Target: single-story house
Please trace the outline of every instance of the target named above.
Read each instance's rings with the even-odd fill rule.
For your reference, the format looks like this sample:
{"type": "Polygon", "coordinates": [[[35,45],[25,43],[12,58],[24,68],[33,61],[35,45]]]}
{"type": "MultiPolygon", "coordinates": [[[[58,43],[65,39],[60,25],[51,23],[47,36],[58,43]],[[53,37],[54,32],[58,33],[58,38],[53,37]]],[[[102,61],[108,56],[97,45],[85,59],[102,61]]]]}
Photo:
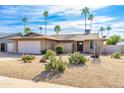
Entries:
{"type": "Polygon", "coordinates": [[[14,42],[13,52],[18,53],[25,53],[40,54],[42,50],[46,49],[50,49],[55,50],[55,47],[58,45],[62,45],[64,47],[64,51],[65,53],[68,52],[80,51],[81,52],[87,52],[91,53],[94,52],[95,46],[96,46],[96,42],[100,42],[98,43],[101,47],[102,50],[103,44],[103,43],[105,39],[99,37],[99,34],[95,33],[85,34],[66,34],[54,35],[50,35],[46,36],[38,34],[32,32],[22,37],[15,37],[10,40],[13,40],[14,42]]]}
{"type": "MultiPolygon", "coordinates": [[[[8,42],[11,47],[11,43],[13,43],[13,39],[12,41],[11,38],[16,37],[20,34],[13,33],[15,34],[12,33],[12,34],[5,33],[7,34],[0,34],[0,52],[6,52],[7,50],[7,48],[8,44],[7,46],[8,42]]],[[[10,48],[9,46],[8,48],[10,48]]]]}

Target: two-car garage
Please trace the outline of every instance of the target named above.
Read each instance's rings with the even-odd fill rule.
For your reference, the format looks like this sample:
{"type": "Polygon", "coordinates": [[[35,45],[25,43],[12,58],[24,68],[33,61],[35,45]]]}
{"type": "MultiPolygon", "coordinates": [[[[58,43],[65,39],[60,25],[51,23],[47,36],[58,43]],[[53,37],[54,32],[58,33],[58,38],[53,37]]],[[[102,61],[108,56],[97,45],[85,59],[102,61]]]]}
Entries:
{"type": "Polygon", "coordinates": [[[40,42],[41,41],[18,41],[17,45],[16,43],[15,45],[17,46],[14,46],[14,43],[7,43],[7,52],[15,52],[16,47],[18,52],[19,53],[27,53],[36,54],[40,54],[41,49],[40,45],[41,47],[40,42]]]}
{"type": "Polygon", "coordinates": [[[55,38],[50,36],[46,36],[46,37],[40,34],[37,34],[32,32],[28,34],[20,37],[15,37],[10,39],[14,42],[10,43],[8,43],[7,46],[7,52],[11,52],[18,53],[27,54],[25,53],[29,54],[27,53],[36,54],[40,54],[42,50],[47,49],[49,49],[54,50],[56,46],[56,45],[61,44],[59,45],[63,45],[64,49],[64,53],[68,52],[72,52],[73,50],[73,42],[69,40],[69,41],[66,40],[62,41],[64,40],[59,40],[55,38]]]}
{"type": "MultiPolygon", "coordinates": [[[[40,40],[20,40],[15,43],[8,43],[7,46],[7,52],[11,52],[18,53],[27,54],[25,53],[29,54],[27,53],[34,54],[40,54],[41,52],[41,50],[46,49],[44,48],[44,44],[45,44],[43,40],[42,41],[40,40]]],[[[71,42],[69,43],[70,42],[66,43],[67,42],[56,43],[53,41],[47,41],[46,44],[46,48],[48,49],[55,49],[53,47],[57,45],[62,45],[64,47],[64,51],[65,53],[70,52],[72,52],[73,48],[73,44],[71,42]]]]}
{"type": "Polygon", "coordinates": [[[41,49],[40,45],[41,47],[40,42],[41,41],[19,41],[18,44],[18,53],[29,53],[36,54],[40,54],[41,49]]]}

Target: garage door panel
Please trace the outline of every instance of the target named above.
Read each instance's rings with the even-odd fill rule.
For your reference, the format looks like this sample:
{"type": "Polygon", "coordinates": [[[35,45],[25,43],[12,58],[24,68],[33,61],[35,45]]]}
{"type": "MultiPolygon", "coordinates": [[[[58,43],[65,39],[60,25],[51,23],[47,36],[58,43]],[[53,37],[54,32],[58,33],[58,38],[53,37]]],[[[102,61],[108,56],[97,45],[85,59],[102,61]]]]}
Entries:
{"type": "Polygon", "coordinates": [[[14,43],[7,43],[7,52],[14,52],[14,43]]]}
{"type": "Polygon", "coordinates": [[[18,53],[26,53],[39,54],[40,52],[40,41],[19,41],[18,44],[18,53]]]}

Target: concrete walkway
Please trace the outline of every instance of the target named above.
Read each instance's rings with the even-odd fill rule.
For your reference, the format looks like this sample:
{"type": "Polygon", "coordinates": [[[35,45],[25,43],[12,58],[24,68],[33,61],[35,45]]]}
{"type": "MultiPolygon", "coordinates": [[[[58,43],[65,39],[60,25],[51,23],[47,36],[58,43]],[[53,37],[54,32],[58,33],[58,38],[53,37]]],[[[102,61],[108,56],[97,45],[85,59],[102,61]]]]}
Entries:
{"type": "Polygon", "coordinates": [[[73,88],[71,86],[67,86],[55,84],[48,83],[42,82],[36,82],[38,83],[28,80],[18,79],[12,78],[1,76],[0,77],[0,88],[73,88]]]}

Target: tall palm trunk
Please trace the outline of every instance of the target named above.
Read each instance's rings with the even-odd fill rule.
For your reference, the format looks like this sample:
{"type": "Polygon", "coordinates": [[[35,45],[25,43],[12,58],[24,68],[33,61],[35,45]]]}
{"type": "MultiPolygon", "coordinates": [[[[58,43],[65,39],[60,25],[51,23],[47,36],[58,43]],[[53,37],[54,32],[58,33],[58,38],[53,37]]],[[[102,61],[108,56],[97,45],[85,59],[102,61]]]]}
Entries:
{"type": "Polygon", "coordinates": [[[103,38],[103,31],[101,31],[101,35],[103,38]]]}
{"type": "Polygon", "coordinates": [[[25,34],[26,23],[24,21],[24,32],[25,34]]]}
{"type": "Polygon", "coordinates": [[[40,30],[40,34],[42,34],[42,30],[40,30]]]}
{"type": "Polygon", "coordinates": [[[100,35],[100,31],[98,31],[99,37],[100,35]]]}
{"type": "Polygon", "coordinates": [[[47,18],[45,16],[45,51],[46,49],[46,36],[47,24],[47,18]]]}
{"type": "Polygon", "coordinates": [[[87,18],[85,13],[85,32],[86,30],[86,24],[87,24],[86,20],[87,18]]]}
{"type": "Polygon", "coordinates": [[[47,18],[45,16],[45,35],[46,37],[46,33],[47,27],[46,28],[47,22],[47,18]]]}
{"type": "Polygon", "coordinates": [[[108,38],[109,36],[109,29],[108,31],[108,38]]]}
{"type": "Polygon", "coordinates": [[[92,19],[90,22],[90,32],[92,29],[92,19]]]}

